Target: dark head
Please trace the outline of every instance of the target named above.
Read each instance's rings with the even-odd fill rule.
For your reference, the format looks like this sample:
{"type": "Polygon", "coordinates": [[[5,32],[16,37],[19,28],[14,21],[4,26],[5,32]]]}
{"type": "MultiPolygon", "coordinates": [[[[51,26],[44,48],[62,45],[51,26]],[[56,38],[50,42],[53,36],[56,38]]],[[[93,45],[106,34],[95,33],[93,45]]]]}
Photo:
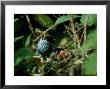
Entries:
{"type": "Polygon", "coordinates": [[[58,53],[62,50],[64,49],[60,48],[55,48],[54,47],[53,52],[57,52],[58,53]]]}

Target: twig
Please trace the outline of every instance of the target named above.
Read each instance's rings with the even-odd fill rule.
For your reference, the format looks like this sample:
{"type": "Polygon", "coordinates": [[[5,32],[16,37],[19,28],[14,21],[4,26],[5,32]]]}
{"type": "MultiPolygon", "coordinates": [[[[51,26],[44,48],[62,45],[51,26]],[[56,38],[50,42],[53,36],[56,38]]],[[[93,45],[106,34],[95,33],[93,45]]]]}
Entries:
{"type": "Polygon", "coordinates": [[[84,29],[80,38],[80,43],[81,45],[81,40],[82,40],[84,33],[84,29]]]}
{"type": "Polygon", "coordinates": [[[26,20],[27,18],[28,25],[34,37],[35,37],[34,30],[34,29],[31,23],[28,15],[26,15],[26,20]]]}
{"type": "Polygon", "coordinates": [[[87,56],[86,49],[86,32],[87,26],[88,14],[85,20],[84,29],[82,34],[84,34],[84,54],[82,60],[83,60],[82,69],[82,73],[84,70],[84,65],[86,54],[87,56]]]}
{"type": "Polygon", "coordinates": [[[23,39],[24,36],[20,36],[15,38],[14,37],[14,42],[18,41],[19,40],[23,39]]]}
{"type": "Polygon", "coordinates": [[[54,13],[55,18],[59,18],[55,15],[54,13]]]}
{"type": "MultiPolygon", "coordinates": [[[[78,32],[83,28],[85,27],[83,26],[81,27],[73,33],[73,35],[78,32]]],[[[72,30],[66,25],[64,25],[66,29],[72,30]]]]}
{"type": "Polygon", "coordinates": [[[21,17],[17,18],[14,19],[14,23],[15,22],[23,18],[24,16],[23,14],[21,17]]]}
{"type": "Polygon", "coordinates": [[[68,35],[69,34],[73,41],[74,43],[74,41],[73,37],[69,31],[70,28],[68,26],[64,25],[67,30],[68,35]]]}
{"type": "Polygon", "coordinates": [[[76,23],[78,24],[76,24],[75,22],[75,27],[79,27],[83,25],[81,24],[76,23]]]}
{"type": "Polygon", "coordinates": [[[73,19],[71,19],[70,22],[72,32],[74,35],[75,44],[75,46],[77,42],[78,46],[77,44],[78,48],[80,48],[80,44],[79,40],[78,35],[76,32],[73,21],[73,19]],[[76,34],[74,34],[74,33],[75,33],[76,34]]]}
{"type": "Polygon", "coordinates": [[[73,41],[74,43],[74,38],[73,37],[69,31],[68,29],[67,32],[69,34],[73,41]]]}
{"type": "Polygon", "coordinates": [[[14,18],[14,22],[18,21],[19,19],[20,18],[16,18],[15,20],[14,18]]]}
{"type": "Polygon", "coordinates": [[[43,36],[43,35],[56,26],[57,25],[54,25],[52,26],[46,30],[38,37],[34,40],[33,41],[35,42],[43,36]]]}
{"type": "Polygon", "coordinates": [[[85,20],[84,29],[84,55],[87,55],[85,54],[86,44],[86,32],[87,26],[88,14],[85,20]]]}

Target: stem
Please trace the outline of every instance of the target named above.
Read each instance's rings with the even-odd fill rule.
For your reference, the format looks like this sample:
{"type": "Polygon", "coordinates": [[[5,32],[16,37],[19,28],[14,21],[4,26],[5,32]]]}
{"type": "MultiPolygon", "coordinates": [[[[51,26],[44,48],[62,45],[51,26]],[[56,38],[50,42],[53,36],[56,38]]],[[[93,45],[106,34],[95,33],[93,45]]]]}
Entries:
{"type": "Polygon", "coordinates": [[[26,15],[26,20],[27,18],[28,25],[34,37],[35,37],[34,30],[34,29],[31,23],[28,15],[26,15]]]}
{"type": "Polygon", "coordinates": [[[85,51],[86,47],[86,32],[87,26],[88,14],[85,20],[84,29],[84,57],[86,55],[85,51]]]}
{"type": "Polygon", "coordinates": [[[82,73],[84,70],[84,64],[85,60],[84,60],[87,54],[86,51],[86,32],[87,26],[88,14],[85,20],[84,28],[83,32],[85,32],[81,34],[84,34],[84,54],[82,60],[83,60],[82,69],[82,73]]]}
{"type": "MultiPolygon", "coordinates": [[[[73,35],[80,31],[83,27],[84,29],[84,26],[81,27],[77,30],[75,31],[73,35]]],[[[70,29],[68,30],[72,30],[66,25],[64,25],[67,30],[70,29]]]]}
{"type": "MultiPolygon", "coordinates": [[[[81,45],[81,43],[84,33],[84,29],[83,31],[79,41],[81,45]]],[[[81,29],[85,27],[85,26],[80,27],[82,28],[78,28],[81,29]]]]}
{"type": "Polygon", "coordinates": [[[74,39],[70,32],[69,33],[70,28],[68,26],[64,25],[67,30],[68,35],[69,34],[73,41],[74,43],[74,39]]]}
{"type": "Polygon", "coordinates": [[[33,41],[35,42],[43,36],[43,35],[56,26],[57,25],[54,25],[52,26],[46,30],[38,37],[33,41]]]}
{"type": "Polygon", "coordinates": [[[80,45],[84,34],[84,29],[80,38],[80,45]]]}
{"type": "Polygon", "coordinates": [[[78,36],[78,34],[77,34],[74,26],[75,26],[72,18],[70,21],[70,23],[72,32],[74,36],[75,46],[77,44],[76,48],[78,45],[78,48],[80,48],[80,44],[78,36]]]}
{"type": "Polygon", "coordinates": [[[18,41],[19,40],[23,39],[24,36],[20,36],[15,38],[14,37],[14,42],[18,41]]]}

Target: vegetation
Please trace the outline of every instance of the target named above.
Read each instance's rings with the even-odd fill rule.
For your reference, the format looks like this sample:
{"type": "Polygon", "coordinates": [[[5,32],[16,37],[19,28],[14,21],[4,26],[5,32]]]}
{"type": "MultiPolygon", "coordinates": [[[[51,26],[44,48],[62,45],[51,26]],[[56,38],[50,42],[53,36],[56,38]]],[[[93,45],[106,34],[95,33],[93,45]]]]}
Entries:
{"type": "MultiPolygon", "coordinates": [[[[14,17],[14,75],[17,76],[96,76],[97,74],[97,15],[95,14],[15,14],[14,17]],[[52,46],[48,45],[45,45],[45,43],[41,44],[40,42],[40,46],[38,46],[38,42],[43,38],[47,38],[45,37],[51,37],[52,41],[53,39],[52,46]],[[42,48],[42,44],[44,48],[48,49],[48,47],[52,47],[52,49],[50,49],[50,54],[48,50],[49,55],[44,55],[39,53],[38,48],[39,50],[42,48]],[[40,49],[37,47],[41,47],[40,49]]],[[[48,44],[48,41],[42,41],[45,42],[48,44]]]]}

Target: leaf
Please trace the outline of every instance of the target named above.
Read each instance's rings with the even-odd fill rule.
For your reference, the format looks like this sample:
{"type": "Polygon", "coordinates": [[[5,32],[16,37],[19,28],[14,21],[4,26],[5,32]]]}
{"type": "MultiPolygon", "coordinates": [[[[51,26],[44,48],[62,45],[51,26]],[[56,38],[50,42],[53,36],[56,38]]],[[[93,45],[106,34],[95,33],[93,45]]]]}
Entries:
{"type": "Polygon", "coordinates": [[[30,34],[27,38],[25,43],[25,47],[29,47],[31,42],[31,35],[33,34],[30,34]]]}
{"type": "Polygon", "coordinates": [[[18,20],[14,22],[14,31],[16,32],[22,28],[24,24],[23,21],[19,20],[18,20]]]}
{"type": "MultiPolygon", "coordinates": [[[[90,75],[91,76],[92,75],[96,76],[94,75],[97,75],[97,51],[93,51],[92,53],[88,55],[88,57],[85,61],[82,73],[82,75],[86,76],[87,74],[87,76],[90,75]]],[[[97,47],[97,30],[95,29],[91,30],[89,30],[89,32],[87,36],[86,47],[85,49],[84,43],[82,46],[81,49],[82,50],[91,48],[96,49],[97,47]]]]}
{"type": "MultiPolygon", "coordinates": [[[[98,30],[94,29],[90,31],[89,32],[87,36],[86,44],[86,48],[96,48],[97,46],[97,31],[98,30]]],[[[84,43],[81,47],[81,50],[84,50],[85,48],[84,43]]]]}
{"type": "Polygon", "coordinates": [[[79,18],[77,17],[81,17],[77,15],[63,15],[65,16],[60,16],[56,21],[55,23],[56,25],[64,22],[69,20],[73,18],[74,19],[79,18]]]}
{"type": "Polygon", "coordinates": [[[80,20],[83,25],[85,24],[85,21],[88,15],[87,25],[90,26],[98,24],[97,23],[97,15],[95,14],[84,14],[82,15],[80,20]]]}
{"type": "Polygon", "coordinates": [[[34,19],[36,21],[43,26],[47,28],[48,28],[54,25],[54,21],[47,15],[41,14],[33,14],[32,16],[34,19]]]}
{"type": "Polygon", "coordinates": [[[23,39],[24,36],[20,36],[15,38],[14,37],[14,42],[16,42],[22,39],[23,39]]]}
{"type": "Polygon", "coordinates": [[[20,62],[31,59],[33,55],[33,52],[28,48],[24,47],[20,49],[16,52],[15,51],[14,61],[15,65],[18,65],[20,62]]]}
{"type": "Polygon", "coordinates": [[[96,51],[91,54],[89,56],[86,60],[85,64],[84,62],[83,72],[82,70],[82,75],[86,75],[84,76],[88,75],[86,76],[90,75],[91,77],[91,75],[96,76],[97,74],[97,55],[96,51]]]}
{"type": "Polygon", "coordinates": [[[63,37],[60,42],[59,45],[59,47],[64,46],[68,43],[68,38],[67,37],[63,37]]]}

